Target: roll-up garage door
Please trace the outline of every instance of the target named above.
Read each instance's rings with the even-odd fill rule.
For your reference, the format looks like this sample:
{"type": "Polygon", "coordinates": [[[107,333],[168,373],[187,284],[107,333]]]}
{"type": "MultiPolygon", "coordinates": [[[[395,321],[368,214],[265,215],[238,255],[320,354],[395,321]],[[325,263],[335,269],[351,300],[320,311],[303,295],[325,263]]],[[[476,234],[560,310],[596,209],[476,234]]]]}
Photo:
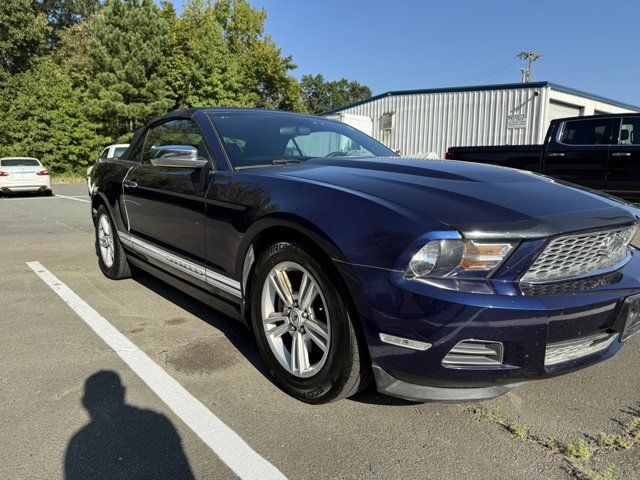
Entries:
{"type": "Polygon", "coordinates": [[[548,114],[548,123],[555,119],[569,117],[580,116],[580,107],[570,105],[558,102],[550,101],[549,105],[548,114]]]}

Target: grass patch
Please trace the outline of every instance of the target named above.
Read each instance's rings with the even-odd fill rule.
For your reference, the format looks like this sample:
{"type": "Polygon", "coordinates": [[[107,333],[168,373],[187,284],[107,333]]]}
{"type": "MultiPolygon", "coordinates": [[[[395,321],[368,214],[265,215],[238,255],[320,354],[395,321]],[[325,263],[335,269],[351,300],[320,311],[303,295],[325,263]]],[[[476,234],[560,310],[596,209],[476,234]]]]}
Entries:
{"type": "Polygon", "coordinates": [[[51,173],[51,180],[53,184],[80,184],[86,182],[86,174],[79,173],[65,174],[59,174],[51,173]]]}
{"type": "Polygon", "coordinates": [[[519,438],[523,440],[527,438],[529,432],[529,428],[525,425],[517,423],[515,423],[509,427],[510,431],[519,438]]]}
{"type": "Polygon", "coordinates": [[[549,437],[546,437],[544,444],[546,448],[548,448],[550,450],[555,450],[557,447],[557,443],[556,439],[552,436],[547,436],[549,437]]]}
{"type": "Polygon", "coordinates": [[[589,460],[592,456],[591,451],[585,441],[580,439],[575,442],[570,443],[566,445],[565,450],[566,454],[571,457],[585,460],[589,460]]]}
{"type": "Polygon", "coordinates": [[[598,436],[597,443],[598,445],[602,447],[611,447],[615,445],[617,441],[618,437],[617,435],[613,434],[608,434],[602,433],[598,436]]]}
{"type": "Polygon", "coordinates": [[[613,480],[615,473],[616,468],[614,464],[610,464],[605,470],[600,471],[589,469],[587,473],[589,480],[613,480]]]}

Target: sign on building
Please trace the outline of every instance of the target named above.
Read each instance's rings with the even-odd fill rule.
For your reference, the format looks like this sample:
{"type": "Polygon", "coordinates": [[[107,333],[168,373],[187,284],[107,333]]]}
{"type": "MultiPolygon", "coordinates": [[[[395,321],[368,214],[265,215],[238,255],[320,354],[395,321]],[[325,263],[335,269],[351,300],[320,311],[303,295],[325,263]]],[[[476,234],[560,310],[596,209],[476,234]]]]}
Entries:
{"type": "Polygon", "coordinates": [[[527,124],[527,119],[528,117],[526,113],[524,114],[516,114],[508,115],[507,120],[507,129],[513,129],[526,128],[527,124]]]}

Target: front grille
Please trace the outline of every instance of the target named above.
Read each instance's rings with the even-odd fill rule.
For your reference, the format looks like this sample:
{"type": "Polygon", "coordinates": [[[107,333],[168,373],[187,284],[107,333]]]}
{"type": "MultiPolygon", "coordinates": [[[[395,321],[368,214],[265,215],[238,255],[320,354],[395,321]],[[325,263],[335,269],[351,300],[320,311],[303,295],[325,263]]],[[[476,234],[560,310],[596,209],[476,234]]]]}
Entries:
{"type": "Polygon", "coordinates": [[[520,283],[519,287],[522,294],[526,296],[534,296],[555,295],[582,292],[592,289],[610,285],[617,283],[622,279],[622,273],[618,271],[614,271],[600,275],[592,276],[585,278],[549,283],[520,283]]]}
{"type": "Polygon", "coordinates": [[[636,225],[632,225],[613,229],[567,235],[552,240],[521,279],[522,283],[541,283],[578,278],[603,272],[620,263],[627,257],[628,246],[636,232],[636,225]]]}
{"type": "Polygon", "coordinates": [[[608,349],[614,341],[618,339],[619,333],[601,333],[589,337],[570,340],[546,345],[545,366],[550,366],[570,361],[608,349]]]}

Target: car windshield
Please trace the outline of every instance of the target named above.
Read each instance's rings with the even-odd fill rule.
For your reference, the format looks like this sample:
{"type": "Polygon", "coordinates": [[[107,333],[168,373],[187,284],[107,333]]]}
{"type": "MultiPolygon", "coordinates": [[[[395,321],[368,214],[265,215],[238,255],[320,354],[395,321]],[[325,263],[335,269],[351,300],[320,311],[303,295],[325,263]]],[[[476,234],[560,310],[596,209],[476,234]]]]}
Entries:
{"type": "Polygon", "coordinates": [[[129,147],[116,147],[114,150],[113,158],[120,158],[124,153],[127,149],[129,147]]]}
{"type": "Polygon", "coordinates": [[[0,161],[0,166],[7,167],[23,167],[40,166],[39,160],[34,159],[5,159],[0,161]]]}
{"type": "Polygon", "coordinates": [[[210,115],[232,165],[236,168],[242,168],[303,162],[309,158],[328,157],[350,157],[357,158],[379,156],[397,156],[393,152],[362,132],[345,124],[316,117],[278,112],[225,112],[210,115]]]}

